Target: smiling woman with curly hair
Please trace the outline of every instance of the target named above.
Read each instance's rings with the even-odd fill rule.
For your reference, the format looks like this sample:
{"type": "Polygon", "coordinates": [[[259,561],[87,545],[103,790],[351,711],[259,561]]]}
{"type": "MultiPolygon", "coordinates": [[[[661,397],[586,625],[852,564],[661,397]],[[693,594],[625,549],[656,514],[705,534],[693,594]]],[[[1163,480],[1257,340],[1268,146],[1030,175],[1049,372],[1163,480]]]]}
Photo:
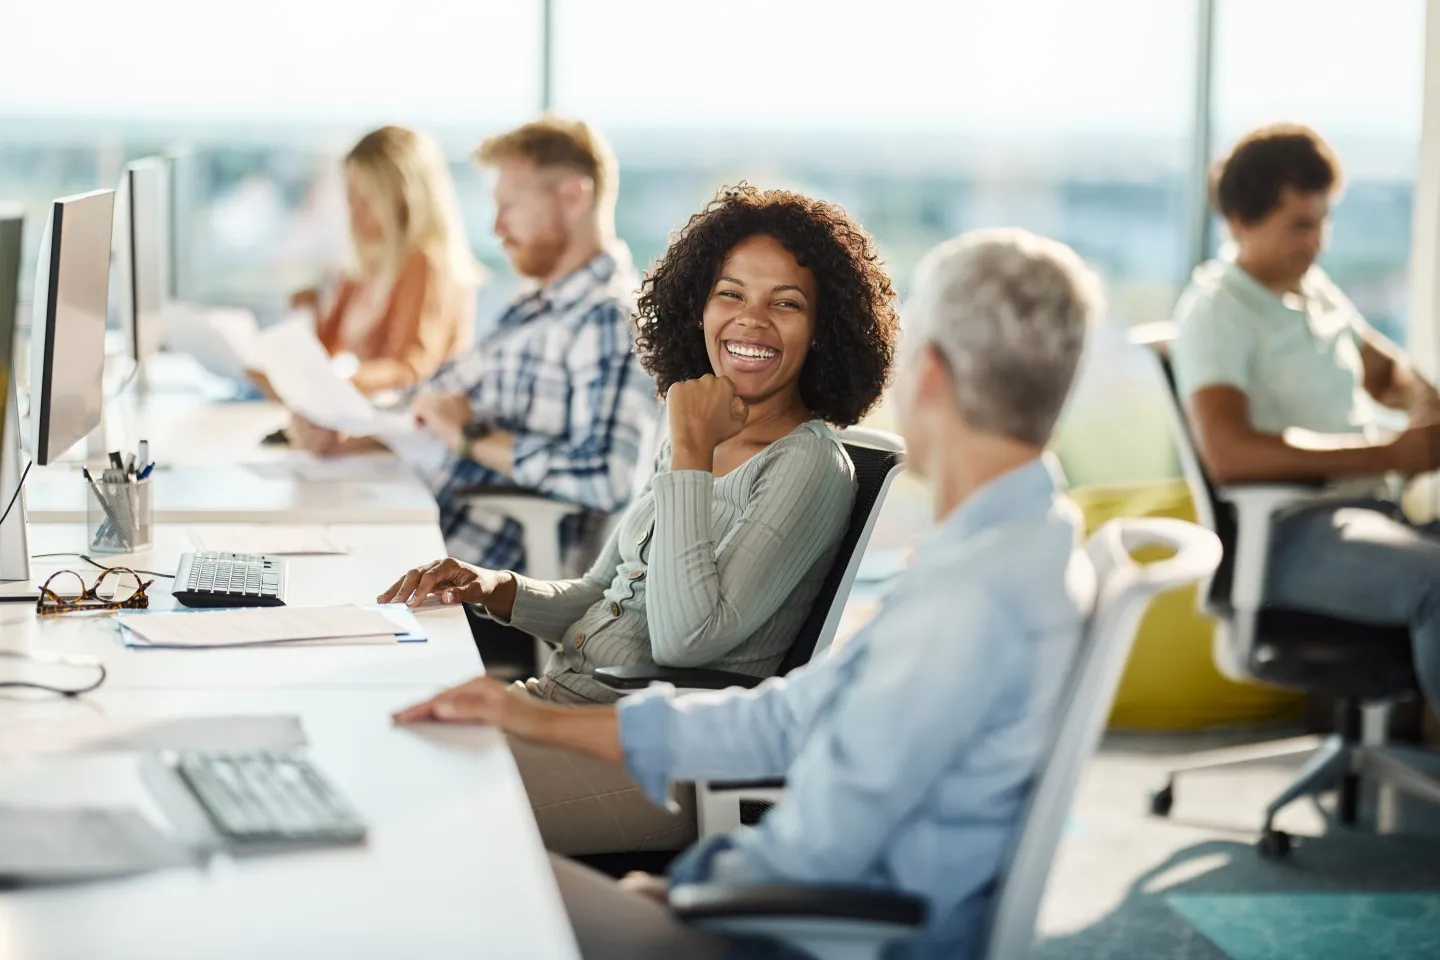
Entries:
{"type": "MultiPolygon", "coordinates": [[[[840,207],[785,190],[761,190],[744,184],[722,190],[706,209],[693,216],[655,268],[647,274],[639,303],[637,348],[663,394],[673,384],[720,371],[719,357],[699,321],[716,287],[722,264],[743,241],[765,236],[786,249],[800,267],[808,269],[817,287],[812,321],[813,341],[801,355],[790,357],[789,372],[799,368],[799,399],[814,417],[840,427],[856,424],[881,396],[890,369],[897,326],[892,285],[877,256],[870,235],[840,207]]],[[[745,397],[742,381],[726,370],[745,397]]],[[[767,379],[778,383],[786,378],[779,373],[767,379]]]]}
{"type": "MultiPolygon", "coordinates": [[[[790,192],[741,186],[725,189],[684,228],[645,281],[639,303],[637,349],[667,400],[670,438],[658,451],[654,477],[629,508],[601,556],[583,579],[547,583],[446,559],[412,571],[380,598],[418,603],[435,594],[445,603],[465,602],[557,646],[544,675],[523,684],[529,695],[563,703],[610,702],[618,695],[593,675],[603,667],[711,667],[764,678],[776,671],[821,588],[847,525],[855,493],[854,468],[831,425],[852,425],[879,399],[886,383],[898,328],[894,291],[867,233],[838,206],[790,192]]],[[[695,837],[693,790],[677,790],[678,814],[654,806],[623,769],[512,738],[510,743],[548,848],[573,855],[680,848],[695,837]]],[[[467,694],[464,685],[401,713],[403,720],[446,719],[467,694]]]]}

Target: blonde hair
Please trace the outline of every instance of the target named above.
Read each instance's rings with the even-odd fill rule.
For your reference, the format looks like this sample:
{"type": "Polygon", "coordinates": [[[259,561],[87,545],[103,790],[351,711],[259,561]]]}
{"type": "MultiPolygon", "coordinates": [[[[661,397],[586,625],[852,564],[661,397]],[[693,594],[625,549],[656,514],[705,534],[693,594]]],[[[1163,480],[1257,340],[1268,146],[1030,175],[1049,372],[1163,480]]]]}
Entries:
{"type": "Polygon", "coordinates": [[[363,267],[393,277],[404,260],[416,251],[423,251],[456,282],[475,287],[483,277],[483,270],[468,246],[454,185],[439,145],[425,134],[399,126],[383,126],[364,135],[345,157],[344,168],[357,177],[357,184],[383,228],[383,240],[366,244],[352,234],[352,242],[363,267]]]}
{"type": "Polygon", "coordinates": [[[510,131],[486,138],[473,153],[475,161],[484,166],[491,166],[506,159],[523,158],[541,169],[563,168],[588,177],[593,181],[596,208],[602,211],[612,209],[618,192],[618,164],[608,143],[594,127],[582,121],[547,114],[510,131]]]}

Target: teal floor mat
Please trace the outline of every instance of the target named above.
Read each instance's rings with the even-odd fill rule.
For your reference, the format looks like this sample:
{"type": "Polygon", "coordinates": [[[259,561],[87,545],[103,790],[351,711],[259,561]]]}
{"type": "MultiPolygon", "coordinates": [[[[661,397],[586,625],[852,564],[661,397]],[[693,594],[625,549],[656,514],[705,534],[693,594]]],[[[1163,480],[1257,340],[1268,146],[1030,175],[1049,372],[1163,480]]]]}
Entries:
{"type": "Polygon", "coordinates": [[[1383,893],[1379,894],[1310,893],[1306,894],[1176,894],[1165,897],[1168,904],[1233,960],[1353,960],[1373,957],[1388,960],[1433,960],[1440,957],[1440,894],[1383,893]]]}

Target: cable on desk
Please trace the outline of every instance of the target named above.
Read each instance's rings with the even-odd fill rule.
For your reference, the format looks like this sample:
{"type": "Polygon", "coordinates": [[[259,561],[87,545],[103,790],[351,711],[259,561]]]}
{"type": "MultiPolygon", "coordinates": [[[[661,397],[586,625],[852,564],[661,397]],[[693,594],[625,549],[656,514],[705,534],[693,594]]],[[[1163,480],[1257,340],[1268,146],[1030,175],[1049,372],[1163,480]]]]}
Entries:
{"type": "MultiPolygon", "coordinates": [[[[102,570],[108,570],[113,569],[84,554],[69,552],[57,552],[32,555],[32,559],[36,559],[60,557],[74,557],[82,560],[102,570]]],[[[133,569],[135,573],[162,578],[175,579],[176,573],[165,573],[135,568],[127,568],[133,569]]]]}
{"type": "Polygon", "coordinates": [[[34,460],[30,460],[26,465],[21,475],[15,491],[0,518],[0,523],[7,519],[10,512],[17,500],[23,488],[24,484],[34,460]]]}
{"type": "Polygon", "coordinates": [[[0,688],[14,689],[18,688],[39,690],[57,694],[67,697],[76,697],[93,691],[101,686],[107,678],[108,674],[104,664],[97,659],[92,657],[34,651],[20,651],[0,650],[0,659],[5,657],[39,663],[56,664],[71,667],[96,668],[99,676],[87,686],[68,688],[24,680],[0,680],[0,688]]]}

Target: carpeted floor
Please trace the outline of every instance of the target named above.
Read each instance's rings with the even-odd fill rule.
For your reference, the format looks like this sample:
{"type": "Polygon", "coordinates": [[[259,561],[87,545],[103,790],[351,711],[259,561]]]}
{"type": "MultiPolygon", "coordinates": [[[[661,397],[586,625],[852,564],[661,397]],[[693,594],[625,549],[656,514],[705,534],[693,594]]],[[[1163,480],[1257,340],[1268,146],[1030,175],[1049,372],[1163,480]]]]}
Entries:
{"type": "Polygon", "coordinates": [[[1321,806],[1302,799],[1284,813],[1277,826],[1297,836],[1296,847],[1286,861],[1263,860],[1253,848],[1265,804],[1294,778],[1298,761],[1279,761],[1226,771],[1191,774],[1180,781],[1171,817],[1161,820],[1148,815],[1148,792],[1162,783],[1168,757],[1221,745],[1226,737],[1112,735],[1084,777],[1070,827],[1059,852],[1040,920],[1041,939],[1033,955],[1044,960],[1344,960],[1433,960],[1440,957],[1440,810],[1400,801],[1400,833],[1380,836],[1366,830],[1329,829],[1321,806]]]}

